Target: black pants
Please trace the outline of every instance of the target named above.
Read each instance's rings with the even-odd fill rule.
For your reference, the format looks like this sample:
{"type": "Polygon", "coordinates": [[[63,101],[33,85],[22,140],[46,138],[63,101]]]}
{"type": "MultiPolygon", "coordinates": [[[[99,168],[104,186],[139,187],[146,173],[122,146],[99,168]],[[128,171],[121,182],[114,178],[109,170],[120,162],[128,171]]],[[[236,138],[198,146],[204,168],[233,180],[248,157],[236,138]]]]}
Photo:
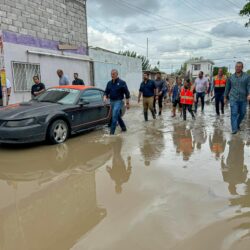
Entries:
{"type": "Polygon", "coordinates": [[[221,111],[223,115],[224,113],[224,105],[225,107],[224,100],[224,93],[215,93],[215,101],[216,111],[217,115],[220,115],[220,103],[221,105],[221,111]]]}
{"type": "Polygon", "coordinates": [[[183,114],[183,119],[186,120],[187,118],[187,109],[192,116],[193,119],[195,117],[192,109],[192,105],[186,104],[182,104],[183,114]]]}
{"type": "Polygon", "coordinates": [[[196,102],[195,107],[195,111],[196,113],[198,109],[199,99],[201,99],[201,101],[202,113],[204,111],[205,103],[205,98],[206,94],[204,93],[196,93],[196,102]]]}
{"type": "MultiPolygon", "coordinates": [[[[158,104],[160,109],[162,109],[163,105],[163,95],[159,96],[158,97],[158,104]]],[[[154,110],[156,110],[156,103],[157,101],[155,96],[154,101],[154,110]]]]}

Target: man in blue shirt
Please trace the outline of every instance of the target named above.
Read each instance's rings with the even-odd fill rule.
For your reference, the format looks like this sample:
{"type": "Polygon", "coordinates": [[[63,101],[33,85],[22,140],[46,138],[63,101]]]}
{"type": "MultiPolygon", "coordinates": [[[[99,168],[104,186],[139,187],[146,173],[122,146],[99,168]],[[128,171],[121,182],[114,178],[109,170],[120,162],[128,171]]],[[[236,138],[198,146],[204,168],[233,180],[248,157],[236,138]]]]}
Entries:
{"type": "Polygon", "coordinates": [[[235,69],[236,69],[236,73],[234,74],[228,79],[225,92],[225,101],[230,100],[231,112],[231,116],[232,134],[236,134],[240,129],[240,126],[245,117],[247,109],[247,100],[250,101],[250,76],[246,73],[243,72],[243,70],[244,66],[242,62],[237,62],[235,69]]]}
{"type": "Polygon", "coordinates": [[[162,114],[163,104],[164,94],[165,89],[166,91],[166,81],[162,79],[161,71],[156,74],[155,87],[156,85],[156,93],[154,101],[154,110],[156,115],[156,103],[158,100],[159,112],[159,116],[163,115],[162,114]]]}
{"type": "Polygon", "coordinates": [[[173,118],[176,117],[176,109],[178,105],[179,108],[179,112],[181,112],[182,106],[180,102],[180,96],[182,85],[182,79],[178,77],[176,79],[176,83],[175,83],[173,88],[172,91],[172,101],[173,105],[172,116],[173,118]]]}
{"type": "Polygon", "coordinates": [[[148,109],[150,110],[152,114],[154,119],[156,119],[156,116],[154,110],[154,97],[156,94],[156,87],[155,82],[149,79],[149,73],[144,73],[143,79],[144,77],[144,79],[140,86],[138,99],[138,103],[140,103],[141,97],[142,95],[143,97],[143,103],[144,115],[145,121],[148,121],[148,109]]]}
{"type": "Polygon", "coordinates": [[[124,95],[126,98],[126,106],[128,110],[130,106],[129,102],[130,96],[130,94],[126,82],[120,79],[118,75],[118,71],[114,68],[111,72],[111,74],[112,80],[107,83],[107,85],[104,96],[104,102],[106,102],[109,98],[111,103],[112,111],[112,116],[111,129],[110,134],[114,136],[116,128],[118,122],[123,132],[126,132],[127,130],[126,126],[121,116],[122,116],[122,109],[124,105],[124,95]]]}

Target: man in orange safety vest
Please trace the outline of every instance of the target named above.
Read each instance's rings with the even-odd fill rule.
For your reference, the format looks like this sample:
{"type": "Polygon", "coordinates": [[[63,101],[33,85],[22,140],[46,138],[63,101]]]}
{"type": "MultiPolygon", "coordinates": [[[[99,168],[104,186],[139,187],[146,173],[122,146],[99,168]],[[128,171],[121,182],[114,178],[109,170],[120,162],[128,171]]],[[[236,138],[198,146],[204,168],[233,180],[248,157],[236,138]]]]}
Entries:
{"type": "Polygon", "coordinates": [[[194,101],[194,94],[192,89],[191,88],[191,83],[189,79],[185,81],[184,86],[181,91],[180,96],[180,101],[182,105],[183,111],[183,119],[186,120],[186,116],[187,110],[189,111],[192,116],[193,119],[195,119],[195,117],[194,113],[192,109],[194,101]]]}
{"type": "Polygon", "coordinates": [[[221,68],[219,68],[218,75],[214,77],[213,82],[213,90],[211,93],[212,95],[214,91],[214,93],[216,110],[216,113],[219,117],[220,115],[220,107],[221,109],[221,113],[224,114],[224,105],[225,107],[224,100],[224,95],[227,81],[227,77],[223,74],[223,69],[221,68]],[[220,106],[221,104],[221,108],[220,106]]]}

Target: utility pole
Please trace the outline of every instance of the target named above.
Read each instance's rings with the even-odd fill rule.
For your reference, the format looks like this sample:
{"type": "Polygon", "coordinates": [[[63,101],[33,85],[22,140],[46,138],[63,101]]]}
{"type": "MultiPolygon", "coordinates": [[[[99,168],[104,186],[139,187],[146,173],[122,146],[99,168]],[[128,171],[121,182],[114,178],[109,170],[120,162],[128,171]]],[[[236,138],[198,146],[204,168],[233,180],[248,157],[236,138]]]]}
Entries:
{"type": "Polygon", "coordinates": [[[149,38],[147,38],[147,60],[149,56],[149,38]]]}
{"type": "Polygon", "coordinates": [[[160,61],[158,61],[157,64],[159,71],[160,69],[160,61]]]}

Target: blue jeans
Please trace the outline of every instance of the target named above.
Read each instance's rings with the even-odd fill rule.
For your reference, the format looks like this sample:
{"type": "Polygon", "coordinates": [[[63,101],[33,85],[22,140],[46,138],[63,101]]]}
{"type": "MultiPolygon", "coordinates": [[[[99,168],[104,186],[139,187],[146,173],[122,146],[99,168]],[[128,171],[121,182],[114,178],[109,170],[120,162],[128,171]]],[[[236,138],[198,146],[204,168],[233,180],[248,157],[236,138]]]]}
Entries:
{"type": "Polygon", "coordinates": [[[112,113],[112,117],[111,128],[110,134],[113,135],[115,134],[115,132],[117,125],[117,121],[122,129],[122,130],[126,130],[126,126],[123,120],[122,121],[121,113],[124,103],[122,100],[117,100],[113,101],[111,100],[112,113]]]}
{"type": "Polygon", "coordinates": [[[230,101],[231,111],[231,122],[232,130],[233,132],[237,132],[240,128],[240,126],[245,117],[247,110],[247,101],[230,101]]]}
{"type": "Polygon", "coordinates": [[[196,96],[195,111],[196,113],[198,109],[199,99],[201,99],[201,102],[202,112],[204,111],[205,103],[205,96],[206,96],[205,92],[199,93],[197,91],[196,96]]]}

